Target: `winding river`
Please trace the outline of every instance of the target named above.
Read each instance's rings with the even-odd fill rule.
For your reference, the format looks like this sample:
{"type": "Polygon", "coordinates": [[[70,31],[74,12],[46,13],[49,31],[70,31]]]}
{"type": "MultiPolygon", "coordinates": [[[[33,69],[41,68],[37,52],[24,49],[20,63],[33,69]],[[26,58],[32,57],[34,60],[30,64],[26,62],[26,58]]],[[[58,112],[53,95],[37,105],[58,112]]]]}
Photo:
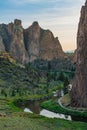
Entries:
{"type": "MultiPolygon", "coordinates": [[[[52,112],[48,110],[41,108],[40,104],[44,101],[48,100],[46,99],[42,99],[44,100],[36,100],[30,101],[32,100],[27,101],[23,104],[20,105],[20,107],[25,111],[23,112],[28,112],[38,114],[46,117],[53,118],[59,118],[67,120],[72,121],[72,120],[77,121],[87,122],[87,119],[83,118],[77,117],[72,116],[72,117],[69,115],[62,114],[58,113],[52,112]]],[[[64,95],[62,90],[61,93],[60,97],[63,96],[64,95]]],[[[56,97],[55,92],[54,94],[54,98],[57,98],[58,100],[59,97],[56,97]]]]}
{"type": "Polygon", "coordinates": [[[26,104],[24,104],[26,105],[21,107],[23,108],[25,112],[35,113],[46,117],[53,118],[59,118],[69,120],[71,120],[71,116],[57,113],[52,112],[48,110],[44,109],[40,107],[40,103],[43,101],[30,101],[26,104]]]}
{"type": "MultiPolygon", "coordinates": [[[[23,110],[24,108],[24,112],[26,112],[35,113],[46,117],[53,118],[59,118],[67,120],[72,120],[71,117],[71,116],[58,113],[52,112],[48,110],[41,108],[40,105],[43,101],[47,101],[45,100],[40,100],[38,101],[27,101],[24,105],[20,106],[22,107],[23,110]]],[[[54,98],[57,98],[63,96],[64,96],[63,90],[60,90],[59,95],[59,96],[54,92],[53,95],[54,93],[54,98]],[[57,96],[58,96],[59,97],[57,97],[57,96]]]]}

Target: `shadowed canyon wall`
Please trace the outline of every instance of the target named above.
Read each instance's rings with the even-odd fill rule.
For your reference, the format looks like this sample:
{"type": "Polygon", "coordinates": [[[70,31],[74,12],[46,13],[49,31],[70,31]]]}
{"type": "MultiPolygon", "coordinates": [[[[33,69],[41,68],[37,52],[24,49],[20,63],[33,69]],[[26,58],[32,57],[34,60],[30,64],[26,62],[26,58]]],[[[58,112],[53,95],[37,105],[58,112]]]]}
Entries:
{"type": "Polygon", "coordinates": [[[77,61],[76,70],[76,74],[73,82],[73,86],[71,94],[72,100],[72,106],[81,107],[87,107],[87,0],[84,6],[83,5],[81,11],[81,15],[79,24],[78,28],[77,41],[77,61]]]}

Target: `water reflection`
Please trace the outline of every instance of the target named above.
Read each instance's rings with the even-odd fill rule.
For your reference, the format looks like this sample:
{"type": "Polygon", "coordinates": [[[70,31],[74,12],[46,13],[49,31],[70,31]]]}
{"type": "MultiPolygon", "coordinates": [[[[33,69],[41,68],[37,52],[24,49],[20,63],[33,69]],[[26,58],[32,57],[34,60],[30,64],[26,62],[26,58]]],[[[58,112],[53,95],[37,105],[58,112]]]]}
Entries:
{"type": "MultiPolygon", "coordinates": [[[[68,120],[71,120],[71,116],[66,115],[52,112],[45,109],[42,109],[40,106],[41,102],[42,102],[46,100],[42,100],[38,101],[27,101],[24,106],[21,107],[25,110],[23,111],[26,112],[35,113],[46,117],[53,118],[60,118],[68,120]]],[[[56,97],[57,98],[63,96],[64,94],[63,90],[59,90],[61,91],[56,91],[56,93],[58,97],[56,97]]],[[[55,97],[55,96],[52,98],[55,99],[55,97]]]]}
{"type": "Polygon", "coordinates": [[[40,103],[43,101],[27,101],[29,102],[25,103],[25,105],[21,107],[25,110],[25,112],[29,111],[37,114],[40,114],[40,111],[43,109],[40,107],[40,103]]]}
{"type": "Polygon", "coordinates": [[[71,120],[71,116],[66,115],[52,112],[48,110],[44,109],[43,110],[40,106],[40,102],[42,101],[33,101],[31,104],[31,100],[27,105],[27,106],[28,107],[24,108],[24,112],[35,113],[46,117],[53,118],[61,118],[62,119],[71,120]]]}
{"type": "Polygon", "coordinates": [[[65,114],[60,114],[49,111],[45,109],[44,109],[40,112],[40,116],[41,115],[52,118],[59,118],[69,120],[71,120],[71,117],[69,116],[63,115],[65,114]]]}
{"type": "Polygon", "coordinates": [[[29,108],[25,108],[24,111],[25,112],[33,113],[29,108]]]}
{"type": "MultiPolygon", "coordinates": [[[[45,100],[33,101],[27,100],[26,102],[22,104],[23,103],[17,105],[22,108],[23,110],[24,108],[24,112],[35,113],[46,117],[53,118],[59,118],[67,120],[71,120],[70,121],[72,120],[79,121],[87,122],[87,118],[84,118],[84,119],[80,117],[76,117],[72,116],[72,118],[70,115],[66,115],[52,112],[45,109],[42,109],[40,106],[41,102],[45,101],[48,99],[43,99],[45,100]]],[[[63,90],[57,92],[58,96],[58,97],[56,97],[54,95],[53,99],[55,100],[56,98],[59,99],[57,98],[63,96],[64,94],[63,90]]]]}

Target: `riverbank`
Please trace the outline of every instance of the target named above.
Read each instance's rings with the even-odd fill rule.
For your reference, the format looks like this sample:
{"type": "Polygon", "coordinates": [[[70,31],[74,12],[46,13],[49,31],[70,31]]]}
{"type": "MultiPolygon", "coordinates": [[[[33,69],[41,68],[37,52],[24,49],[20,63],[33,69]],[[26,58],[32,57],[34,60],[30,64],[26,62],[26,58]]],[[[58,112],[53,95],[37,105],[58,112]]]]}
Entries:
{"type": "Polygon", "coordinates": [[[84,111],[82,110],[83,111],[79,110],[76,109],[75,111],[75,109],[63,106],[60,99],[58,101],[50,100],[42,103],[41,106],[42,107],[46,109],[54,112],[57,113],[68,115],[75,116],[73,117],[86,118],[87,120],[87,110],[84,111]]]}
{"type": "Polygon", "coordinates": [[[0,99],[2,103],[4,101],[6,105],[4,105],[2,110],[5,109],[6,109],[6,112],[8,107],[8,110],[11,110],[7,112],[9,113],[16,112],[23,112],[23,109],[20,108],[20,106],[25,104],[29,102],[30,101],[39,101],[43,100],[41,101],[48,100],[46,101],[41,103],[41,107],[51,111],[57,113],[68,115],[74,116],[77,117],[77,116],[81,118],[86,118],[87,120],[87,110],[78,110],[74,108],[74,109],[69,106],[68,106],[70,102],[70,99],[66,97],[70,97],[67,95],[61,98],[57,101],[58,100],[49,100],[50,98],[50,96],[39,97],[35,98],[37,97],[29,98],[29,96],[27,100],[27,98],[20,98],[4,99],[0,99]],[[69,107],[66,107],[67,106],[69,107]],[[4,108],[5,107],[7,108],[4,108]]]}
{"type": "Polygon", "coordinates": [[[0,109],[1,107],[0,112],[0,130],[66,130],[64,129],[70,130],[74,130],[72,129],[79,130],[85,130],[87,129],[87,125],[86,123],[76,122],[67,121],[62,119],[58,119],[54,118],[55,119],[48,118],[35,114],[33,114],[22,112],[23,110],[17,107],[12,103],[13,99],[11,100],[4,99],[0,99],[0,109]]]}
{"type": "Polygon", "coordinates": [[[34,114],[27,113],[21,112],[17,113],[14,113],[8,116],[4,117],[0,117],[0,130],[66,130],[64,129],[71,130],[85,130],[87,129],[87,125],[86,123],[72,122],[67,121],[59,119],[52,119],[41,116],[34,114]]]}

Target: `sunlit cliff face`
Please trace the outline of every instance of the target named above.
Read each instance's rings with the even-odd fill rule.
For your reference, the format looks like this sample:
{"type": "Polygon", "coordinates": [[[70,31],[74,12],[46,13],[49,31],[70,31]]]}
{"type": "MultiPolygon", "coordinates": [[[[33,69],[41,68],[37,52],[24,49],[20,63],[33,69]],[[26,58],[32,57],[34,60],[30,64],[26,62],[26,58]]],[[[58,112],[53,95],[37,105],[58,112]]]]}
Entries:
{"type": "Polygon", "coordinates": [[[33,24],[26,29],[25,30],[22,26],[21,20],[16,19],[15,18],[14,23],[4,24],[0,24],[0,51],[4,51],[8,52],[17,60],[22,63],[26,63],[30,61],[33,61],[37,59],[50,60],[61,58],[64,58],[64,54],[65,55],[63,51],[60,43],[57,37],[55,38],[53,34],[50,30],[45,30],[40,27],[38,23],[39,22],[33,22],[33,24]]]}

